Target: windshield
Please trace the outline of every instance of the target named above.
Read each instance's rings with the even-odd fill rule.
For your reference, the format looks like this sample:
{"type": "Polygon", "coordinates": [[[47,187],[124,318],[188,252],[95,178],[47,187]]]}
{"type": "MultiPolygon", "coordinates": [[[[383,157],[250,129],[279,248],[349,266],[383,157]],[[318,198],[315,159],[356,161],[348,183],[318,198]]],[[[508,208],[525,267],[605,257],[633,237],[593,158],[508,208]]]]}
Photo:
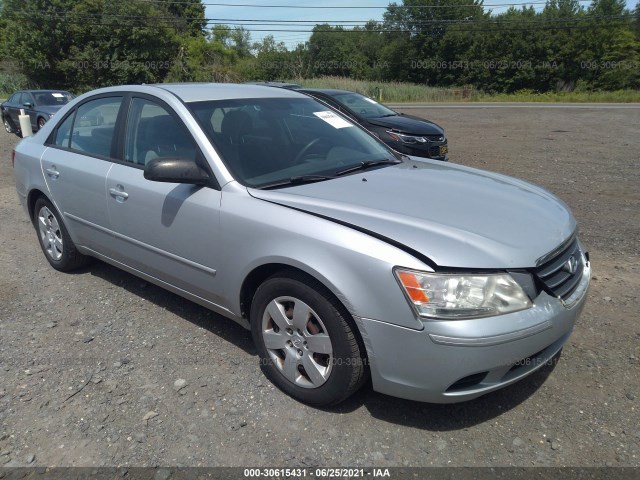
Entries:
{"type": "Polygon", "coordinates": [[[318,102],[310,98],[260,98],[211,101],[191,103],[190,108],[216,148],[230,171],[240,183],[253,187],[264,186],[296,177],[314,175],[331,177],[338,172],[365,162],[396,159],[391,151],[364,131],[318,102]]]}
{"type": "Polygon", "coordinates": [[[48,105],[46,106],[64,105],[68,103],[74,97],[68,92],[60,91],[58,92],[40,92],[34,93],[35,101],[37,105],[48,105]]]}
{"type": "Polygon", "coordinates": [[[398,114],[392,110],[361,94],[351,92],[349,93],[339,94],[332,96],[336,101],[347,108],[351,110],[355,113],[365,118],[376,118],[388,116],[394,116],[398,114]]]}

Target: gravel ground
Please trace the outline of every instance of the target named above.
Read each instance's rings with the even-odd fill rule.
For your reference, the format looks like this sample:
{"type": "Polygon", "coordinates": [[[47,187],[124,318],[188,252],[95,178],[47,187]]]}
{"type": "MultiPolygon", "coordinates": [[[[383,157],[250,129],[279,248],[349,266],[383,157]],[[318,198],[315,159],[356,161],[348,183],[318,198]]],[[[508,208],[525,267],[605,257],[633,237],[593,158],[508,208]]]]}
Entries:
{"type": "Polygon", "coordinates": [[[640,466],[640,180],[639,175],[640,109],[536,109],[504,108],[410,110],[443,125],[448,133],[452,161],[521,177],[549,188],[569,204],[581,225],[581,238],[590,251],[595,273],[587,305],[558,363],[509,388],[468,403],[447,406],[416,403],[374,393],[369,386],[345,404],[330,410],[314,409],[291,400],[262,377],[250,334],[234,323],[99,261],[74,274],[60,274],[49,267],[39,248],[34,230],[17,202],[9,154],[17,137],[0,133],[0,315],[0,466],[431,466],[640,466]]]}

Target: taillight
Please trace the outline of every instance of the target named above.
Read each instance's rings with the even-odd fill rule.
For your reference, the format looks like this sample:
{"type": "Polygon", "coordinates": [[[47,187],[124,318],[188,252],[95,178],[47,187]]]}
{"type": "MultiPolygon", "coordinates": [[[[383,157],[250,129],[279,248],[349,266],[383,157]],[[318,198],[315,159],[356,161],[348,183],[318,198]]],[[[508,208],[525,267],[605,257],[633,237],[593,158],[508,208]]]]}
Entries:
{"type": "Polygon", "coordinates": [[[12,157],[11,155],[12,161],[12,167],[16,166],[15,165],[15,149],[12,149],[12,157]]]}

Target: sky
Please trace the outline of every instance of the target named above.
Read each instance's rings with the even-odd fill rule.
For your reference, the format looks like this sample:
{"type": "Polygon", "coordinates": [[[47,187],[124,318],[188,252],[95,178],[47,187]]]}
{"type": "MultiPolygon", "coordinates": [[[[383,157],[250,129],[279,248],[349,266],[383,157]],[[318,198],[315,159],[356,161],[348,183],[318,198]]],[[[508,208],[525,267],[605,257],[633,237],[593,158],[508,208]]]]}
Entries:
{"type": "MultiPolygon", "coordinates": [[[[299,43],[304,43],[310,36],[309,32],[316,23],[339,22],[346,24],[344,28],[352,28],[353,24],[360,24],[370,19],[381,20],[390,0],[347,0],[343,2],[335,1],[324,2],[319,0],[203,0],[206,6],[206,18],[219,19],[216,23],[243,24],[251,33],[251,41],[260,41],[267,35],[273,35],[277,42],[284,42],[288,49],[292,49],[299,43]],[[281,24],[275,25],[252,25],[249,20],[255,20],[259,22],[269,21],[281,24]],[[281,5],[285,8],[272,8],[258,7],[262,5],[281,5]],[[324,7],[322,8],[286,8],[290,6],[311,7],[324,7]],[[260,30],[297,30],[295,31],[258,31],[260,30]],[[352,9],[340,7],[355,7],[367,7],[352,9]],[[230,4],[241,5],[247,6],[230,6],[230,4]]],[[[495,14],[503,12],[511,5],[517,6],[533,4],[536,10],[544,9],[543,0],[484,0],[485,10],[491,9],[495,14]]],[[[627,8],[635,8],[636,0],[626,0],[627,8]]],[[[579,1],[585,7],[591,4],[590,0],[579,1]]],[[[401,0],[395,2],[401,4],[401,0]]]]}

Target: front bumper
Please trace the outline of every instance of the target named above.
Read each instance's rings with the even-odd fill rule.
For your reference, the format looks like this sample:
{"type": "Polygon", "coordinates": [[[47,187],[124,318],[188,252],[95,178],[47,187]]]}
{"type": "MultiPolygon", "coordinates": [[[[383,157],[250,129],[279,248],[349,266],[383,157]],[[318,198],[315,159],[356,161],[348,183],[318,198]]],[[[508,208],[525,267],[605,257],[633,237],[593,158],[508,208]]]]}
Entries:
{"type": "Polygon", "coordinates": [[[437,403],[451,403],[470,400],[518,381],[548,363],[560,351],[572,332],[576,320],[584,306],[591,273],[591,266],[587,262],[581,280],[581,297],[568,309],[560,300],[543,292],[535,300],[534,307],[515,313],[481,319],[448,321],[425,321],[423,330],[413,330],[374,319],[356,318],[367,350],[374,390],[394,396],[413,400],[437,403]]]}

